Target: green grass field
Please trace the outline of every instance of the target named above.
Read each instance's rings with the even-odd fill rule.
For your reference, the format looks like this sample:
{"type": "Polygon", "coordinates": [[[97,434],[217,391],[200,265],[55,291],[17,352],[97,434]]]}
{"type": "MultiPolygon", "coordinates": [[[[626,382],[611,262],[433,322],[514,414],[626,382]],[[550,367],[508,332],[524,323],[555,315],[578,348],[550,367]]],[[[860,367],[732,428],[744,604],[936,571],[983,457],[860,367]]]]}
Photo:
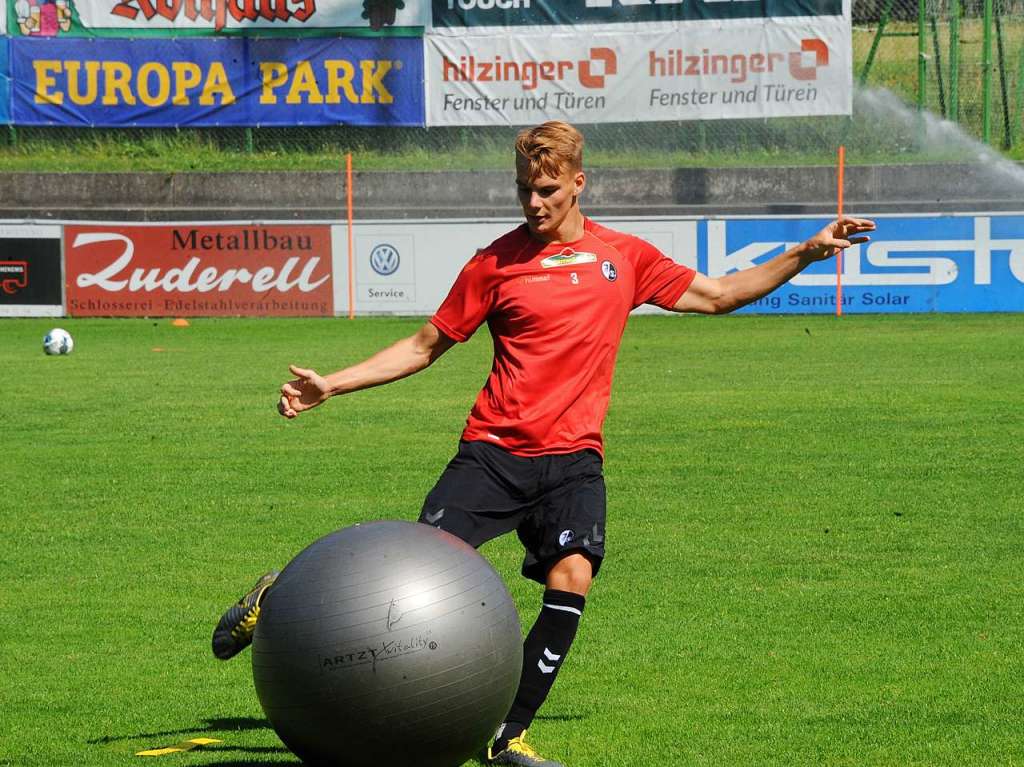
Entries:
{"type": "MultiPolygon", "coordinates": [[[[572,767],[629,767],[652,765],[1024,765],[1021,681],[1024,676],[1022,315],[904,317],[634,318],[625,335],[606,433],[610,555],[594,587],[576,644],[530,739],[538,748],[572,767]]],[[[1,765],[145,765],[134,752],[204,736],[223,743],[155,760],[166,766],[295,764],[263,717],[252,685],[248,654],[223,664],[210,656],[208,637],[221,611],[267,567],[282,565],[313,539],[359,520],[415,518],[423,497],[453,452],[463,420],[490,364],[485,332],[414,378],[338,400],[291,423],[275,415],[275,394],[291,361],[333,370],[415,329],[420,320],[197,320],[184,330],[164,320],[0,320],[0,369],[5,386],[0,504],[1,765]],[[41,336],[55,323],[69,328],[78,344],[70,358],[47,358],[41,352],[41,336]]],[[[540,588],[518,577],[519,544],[510,536],[482,550],[507,579],[526,625],[538,610],[540,588]]]]}

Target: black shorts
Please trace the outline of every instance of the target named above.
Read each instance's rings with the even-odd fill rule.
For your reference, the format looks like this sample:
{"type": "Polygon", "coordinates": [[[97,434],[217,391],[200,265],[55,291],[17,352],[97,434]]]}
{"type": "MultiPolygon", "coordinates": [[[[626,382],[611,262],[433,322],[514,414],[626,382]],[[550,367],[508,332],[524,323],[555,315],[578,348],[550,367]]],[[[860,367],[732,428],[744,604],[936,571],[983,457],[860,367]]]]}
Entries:
{"type": "Polygon", "coordinates": [[[604,557],[606,498],[601,456],[590,448],[572,453],[527,457],[517,456],[488,443],[462,440],[458,451],[426,498],[419,520],[453,534],[476,548],[496,537],[515,529],[526,551],[521,574],[543,584],[550,568],[567,553],[589,554],[595,576],[604,557]]]}

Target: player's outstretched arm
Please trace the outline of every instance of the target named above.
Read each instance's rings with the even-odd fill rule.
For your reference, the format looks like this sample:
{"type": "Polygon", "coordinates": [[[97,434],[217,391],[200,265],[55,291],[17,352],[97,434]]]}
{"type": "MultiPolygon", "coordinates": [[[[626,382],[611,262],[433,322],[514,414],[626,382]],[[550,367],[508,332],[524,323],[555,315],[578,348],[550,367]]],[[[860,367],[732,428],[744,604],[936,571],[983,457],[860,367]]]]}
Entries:
{"type": "Polygon", "coordinates": [[[287,418],[294,418],[300,413],[318,406],[331,397],[392,382],[425,369],[453,345],[455,341],[439,331],[433,324],[428,322],[416,333],[382,350],[364,361],[326,376],[319,375],[316,371],[292,365],[289,370],[296,377],[282,385],[278,407],[279,413],[287,418]]]}
{"type": "Polygon", "coordinates": [[[779,287],[814,262],[830,257],[840,250],[868,241],[868,236],[858,236],[876,228],[872,220],[850,217],[842,217],[832,222],[805,242],[762,264],[718,278],[711,278],[699,273],[674,307],[675,311],[714,314],[728,313],[760,298],[779,287]]]}

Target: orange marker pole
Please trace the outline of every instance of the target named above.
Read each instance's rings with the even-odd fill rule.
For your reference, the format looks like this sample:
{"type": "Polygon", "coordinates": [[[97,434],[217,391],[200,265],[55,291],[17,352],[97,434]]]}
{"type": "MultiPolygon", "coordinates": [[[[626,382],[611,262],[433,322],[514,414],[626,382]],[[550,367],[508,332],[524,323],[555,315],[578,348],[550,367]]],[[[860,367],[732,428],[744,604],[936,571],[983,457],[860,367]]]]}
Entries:
{"type": "Polygon", "coordinates": [[[346,153],[346,188],[348,232],[348,302],[349,306],[348,319],[355,319],[355,294],[354,245],[353,200],[352,187],[353,183],[352,160],[352,153],[346,153]]]}
{"type": "MultiPolygon", "coordinates": [[[[838,191],[837,195],[838,201],[838,218],[842,218],[843,214],[844,164],[845,166],[845,147],[841,144],[838,149],[838,191]]],[[[843,250],[839,248],[836,257],[837,282],[836,295],[836,317],[842,317],[842,282],[843,260],[843,250]]]]}

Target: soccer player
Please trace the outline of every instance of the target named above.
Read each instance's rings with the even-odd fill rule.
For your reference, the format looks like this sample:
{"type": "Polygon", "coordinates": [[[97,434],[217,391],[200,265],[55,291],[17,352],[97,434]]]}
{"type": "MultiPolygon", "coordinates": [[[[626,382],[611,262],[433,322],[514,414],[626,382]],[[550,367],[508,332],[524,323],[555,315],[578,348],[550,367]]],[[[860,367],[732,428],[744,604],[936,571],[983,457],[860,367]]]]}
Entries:
{"type": "MultiPolygon", "coordinates": [[[[537,620],[525,638],[523,670],[517,696],[488,753],[491,763],[534,767],[562,767],[542,757],[525,742],[526,731],[547,696],[573,642],[591,584],[605,555],[605,487],[602,472],[602,426],[608,405],[617,350],[631,309],[647,303],[678,312],[724,314],[765,296],[812,263],[868,238],[860,234],[875,229],[872,221],[843,216],[802,244],[750,269],[711,279],[675,262],[641,239],[602,226],[583,215],[579,203],[587,181],[582,164],[583,136],[568,123],[551,121],[520,133],[516,141],[516,185],[525,223],[478,251],[463,268],[440,308],[417,332],[357,364],[327,375],[292,365],[293,379],[282,385],[278,412],[290,419],[334,397],[394,381],[423,370],[486,323],[495,343],[492,370],[468,417],[458,450],[425,500],[418,520],[452,533],[475,547],[514,529],[526,550],[521,573],[545,586],[537,620]]],[[[250,643],[261,597],[274,579],[271,572],[225,615],[214,635],[214,652],[228,658],[250,643]]]]}

